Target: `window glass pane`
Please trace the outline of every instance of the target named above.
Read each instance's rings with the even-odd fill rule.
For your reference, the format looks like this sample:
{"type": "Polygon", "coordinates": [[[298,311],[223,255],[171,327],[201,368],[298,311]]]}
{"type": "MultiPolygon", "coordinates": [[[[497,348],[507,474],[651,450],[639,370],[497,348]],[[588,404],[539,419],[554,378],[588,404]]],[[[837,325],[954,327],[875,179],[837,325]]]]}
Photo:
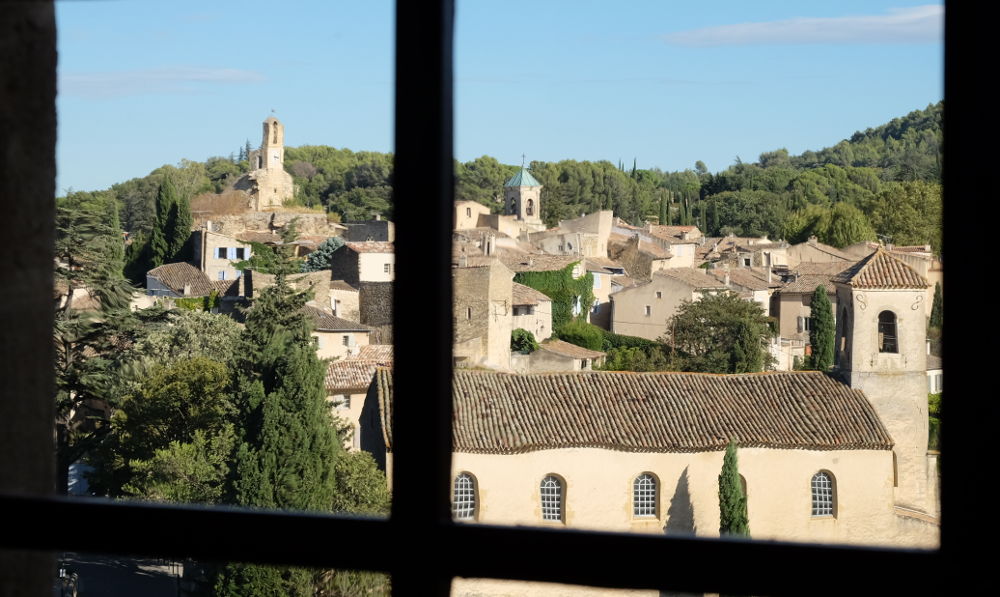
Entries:
{"type": "Polygon", "coordinates": [[[748,532],[752,538],[909,546],[938,545],[936,454],[928,455],[927,389],[939,386],[927,375],[937,348],[929,329],[934,283],[940,276],[941,18],[939,6],[919,13],[928,27],[912,55],[903,55],[890,4],[868,5],[860,16],[841,7],[778,6],[768,13],[732,3],[679,13],[654,3],[563,7],[491,2],[460,2],[457,10],[455,204],[453,213],[455,476],[466,470],[476,474],[476,522],[546,526],[709,537],[748,532]],[[900,226],[898,209],[920,211],[919,233],[900,226]],[[820,26],[838,41],[813,44],[803,22],[820,26]],[[866,42],[852,36],[859,22],[878,23],[866,42]],[[845,413],[883,425],[841,424],[845,413]],[[849,220],[865,227],[863,232],[838,229],[849,220]],[[899,485],[894,487],[893,445],[897,451],[899,485]],[[899,315],[888,324],[878,317],[883,310],[899,315]],[[913,407],[901,421],[899,399],[913,407]],[[508,28],[512,14],[531,16],[508,28]],[[893,89],[861,81],[894,81],[893,89]],[[875,64],[861,48],[879,53],[875,64]]]}
{"type": "Polygon", "coordinates": [[[394,246],[392,187],[393,16],[391,0],[360,5],[291,3],[283,11],[259,0],[207,4],[184,0],[170,3],[57,3],[59,35],[57,291],[63,296],[56,313],[60,490],[81,496],[387,515],[390,503],[384,456],[362,448],[362,411],[376,368],[392,366],[392,297],[394,246]]]}

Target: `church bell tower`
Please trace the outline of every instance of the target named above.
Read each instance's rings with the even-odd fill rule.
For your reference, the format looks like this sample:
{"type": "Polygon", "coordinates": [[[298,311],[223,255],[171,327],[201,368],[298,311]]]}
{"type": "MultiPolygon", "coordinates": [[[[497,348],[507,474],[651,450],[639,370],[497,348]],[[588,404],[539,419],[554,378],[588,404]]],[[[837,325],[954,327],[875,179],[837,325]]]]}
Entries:
{"type": "Polygon", "coordinates": [[[915,270],[880,247],[874,252],[834,278],[837,296],[836,369],[846,384],[862,391],[872,404],[893,439],[894,491],[896,504],[930,513],[937,513],[935,472],[928,464],[928,412],[926,370],[926,280],[915,270]]]}
{"type": "Polygon", "coordinates": [[[275,117],[271,116],[266,119],[263,123],[263,138],[260,153],[260,162],[256,167],[270,170],[283,168],[284,150],[284,127],[275,117]]]}
{"type": "Polygon", "coordinates": [[[541,219],[541,200],[540,193],[543,186],[523,165],[518,173],[508,180],[504,186],[505,214],[516,216],[516,220],[523,223],[523,227],[531,231],[544,230],[544,224],[541,219]]]}

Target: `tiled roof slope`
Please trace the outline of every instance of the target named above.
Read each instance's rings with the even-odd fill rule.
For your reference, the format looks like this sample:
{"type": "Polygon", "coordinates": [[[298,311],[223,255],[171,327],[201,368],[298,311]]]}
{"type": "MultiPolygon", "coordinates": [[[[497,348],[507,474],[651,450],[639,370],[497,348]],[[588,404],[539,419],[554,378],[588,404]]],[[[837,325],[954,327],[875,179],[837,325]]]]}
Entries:
{"type": "Polygon", "coordinates": [[[697,289],[722,289],[726,288],[725,284],[714,276],[708,275],[707,270],[700,268],[670,268],[654,272],[654,275],[668,277],[682,282],[697,289]]]}
{"type": "Polygon", "coordinates": [[[870,255],[836,276],[833,281],[845,284],[853,288],[866,289],[919,289],[928,287],[927,281],[917,272],[912,268],[880,247],[870,255]]]}
{"type": "Polygon", "coordinates": [[[394,253],[394,248],[393,243],[389,242],[375,241],[365,241],[361,242],[351,242],[345,243],[345,246],[358,253],[394,253]]]}
{"type": "Polygon", "coordinates": [[[542,302],[551,302],[551,298],[537,290],[528,286],[514,282],[512,285],[512,305],[536,305],[542,302]]]}
{"type": "Polygon", "coordinates": [[[361,347],[358,355],[347,359],[332,361],[328,365],[325,381],[325,386],[328,391],[346,390],[351,389],[357,390],[367,388],[371,383],[376,370],[380,367],[392,367],[392,345],[367,345],[361,347]]]}
{"type": "Polygon", "coordinates": [[[183,294],[185,285],[190,285],[190,296],[205,296],[210,294],[213,289],[211,282],[201,270],[185,262],[165,264],[148,271],[147,275],[155,278],[178,294],[183,294]]]}
{"type": "MultiPolygon", "coordinates": [[[[821,450],[890,449],[894,443],[863,392],[852,389],[820,372],[783,372],[731,375],[684,373],[582,372],[570,373],[510,374],[484,371],[456,370],[453,377],[454,427],[453,450],[460,452],[483,453],[520,453],[554,448],[592,447],[631,452],[689,452],[722,450],[732,438],[742,447],[821,450]]],[[[379,368],[373,381],[377,391],[386,445],[391,449],[391,373],[379,368]]]]}
{"type": "Polygon", "coordinates": [[[551,352],[561,356],[580,359],[592,359],[604,356],[607,353],[588,349],[557,339],[549,339],[539,345],[539,349],[551,352]]]}
{"type": "Polygon", "coordinates": [[[365,332],[372,331],[370,327],[359,323],[335,316],[320,309],[306,305],[304,310],[314,323],[316,331],[358,331],[365,332]]]}

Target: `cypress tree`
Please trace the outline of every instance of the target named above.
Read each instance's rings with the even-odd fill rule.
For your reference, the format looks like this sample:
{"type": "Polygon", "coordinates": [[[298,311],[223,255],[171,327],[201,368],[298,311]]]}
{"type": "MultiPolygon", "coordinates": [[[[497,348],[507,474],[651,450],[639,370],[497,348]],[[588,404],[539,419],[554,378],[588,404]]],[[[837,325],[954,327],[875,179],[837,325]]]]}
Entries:
{"type": "Polygon", "coordinates": [[[753,328],[747,321],[739,321],[736,339],[731,356],[731,373],[740,373],[759,372],[763,369],[764,361],[764,354],[761,348],[761,341],[759,333],[755,333],[753,328]]]}
{"type": "Polygon", "coordinates": [[[810,309],[811,328],[810,333],[810,342],[813,352],[812,357],[813,365],[817,370],[826,371],[832,367],[834,358],[835,330],[831,305],[824,286],[820,285],[815,290],[812,297],[810,309]]]}
{"type": "Polygon", "coordinates": [[[668,210],[666,197],[661,195],[659,203],[659,223],[662,225],[669,225],[668,216],[668,210]]]}
{"type": "Polygon", "coordinates": [[[929,324],[933,328],[941,328],[943,325],[943,297],[940,283],[939,282],[935,284],[935,288],[929,324]]]}
{"type": "Polygon", "coordinates": [[[736,446],[731,440],[726,449],[722,468],[719,477],[720,531],[720,535],[740,536],[749,537],[750,533],[747,512],[747,503],[738,469],[736,446]]]}
{"type": "Polygon", "coordinates": [[[178,198],[175,204],[174,210],[175,216],[172,223],[173,225],[170,234],[168,251],[171,261],[184,261],[190,257],[185,250],[188,245],[187,241],[190,237],[193,220],[190,209],[190,203],[188,197],[185,195],[178,198]]]}
{"type": "Polygon", "coordinates": [[[156,221],[151,232],[150,243],[150,267],[154,268],[164,264],[172,257],[171,250],[171,239],[174,229],[177,212],[176,203],[176,191],[169,177],[165,177],[158,189],[155,203],[156,207],[156,221]]]}
{"type": "MultiPolygon", "coordinates": [[[[307,296],[293,292],[280,273],[275,285],[263,291],[247,314],[242,343],[242,357],[236,368],[235,395],[239,411],[238,417],[243,436],[236,451],[230,501],[239,506],[330,512],[335,492],[334,467],[342,449],[326,400],[324,385],[325,365],[317,358],[310,334],[311,326],[302,310],[307,296]]],[[[221,595],[312,595],[313,572],[302,569],[233,564],[220,571],[215,590],[221,595]]]]}

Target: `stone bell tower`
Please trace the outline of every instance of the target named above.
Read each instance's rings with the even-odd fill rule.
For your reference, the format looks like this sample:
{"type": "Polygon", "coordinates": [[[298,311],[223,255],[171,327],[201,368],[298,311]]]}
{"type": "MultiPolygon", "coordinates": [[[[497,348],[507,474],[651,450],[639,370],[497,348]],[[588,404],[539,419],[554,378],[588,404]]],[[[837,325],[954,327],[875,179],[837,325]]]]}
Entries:
{"type": "Polygon", "coordinates": [[[284,156],[284,126],[277,118],[270,116],[263,121],[262,143],[259,149],[251,151],[249,157],[251,171],[236,183],[235,188],[248,192],[250,207],[257,211],[265,210],[281,206],[293,197],[295,192],[293,180],[290,174],[285,171],[283,166],[284,156]]]}
{"type": "Polygon", "coordinates": [[[544,230],[545,226],[540,217],[541,209],[540,195],[542,186],[531,174],[527,169],[522,166],[519,172],[506,182],[504,186],[505,214],[516,216],[516,220],[521,223],[523,228],[529,231],[535,231],[544,230]]]}
{"type": "Polygon", "coordinates": [[[834,278],[837,295],[836,369],[844,381],[853,388],[861,390],[873,405],[893,439],[895,504],[937,515],[936,466],[928,454],[928,411],[926,371],[926,280],[915,270],[880,247],[874,252],[834,278]]]}
{"type": "Polygon", "coordinates": [[[284,149],[284,127],[274,116],[266,118],[263,124],[263,138],[261,146],[262,163],[257,167],[267,169],[280,169],[283,167],[284,149]]]}

